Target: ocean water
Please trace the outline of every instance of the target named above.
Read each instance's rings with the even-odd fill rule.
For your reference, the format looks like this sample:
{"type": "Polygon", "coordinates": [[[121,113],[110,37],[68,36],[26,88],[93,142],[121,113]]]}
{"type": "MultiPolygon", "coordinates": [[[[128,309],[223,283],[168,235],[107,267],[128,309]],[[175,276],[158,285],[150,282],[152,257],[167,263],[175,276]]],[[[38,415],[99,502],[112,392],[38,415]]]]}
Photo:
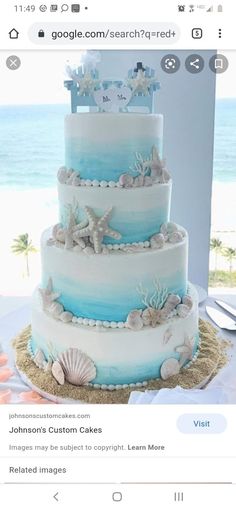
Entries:
{"type": "Polygon", "coordinates": [[[64,116],[69,113],[69,109],[68,105],[42,105],[38,106],[27,105],[25,106],[0,106],[0,188],[17,190],[38,189],[54,187],[56,183],[55,178],[59,166],[63,165],[64,159],[64,116]]]}
{"type": "MultiPolygon", "coordinates": [[[[44,105],[34,106],[0,106],[0,190],[20,190],[39,189],[55,187],[55,178],[58,167],[64,164],[64,117],[69,111],[68,105],[44,105]]],[[[221,99],[216,101],[215,132],[214,171],[214,181],[223,182],[236,182],[236,98],[234,99],[221,99]]]]}
{"type": "Polygon", "coordinates": [[[215,131],[214,154],[213,181],[228,183],[231,182],[236,182],[236,98],[231,98],[229,99],[219,99],[216,101],[215,118],[215,131]]]}

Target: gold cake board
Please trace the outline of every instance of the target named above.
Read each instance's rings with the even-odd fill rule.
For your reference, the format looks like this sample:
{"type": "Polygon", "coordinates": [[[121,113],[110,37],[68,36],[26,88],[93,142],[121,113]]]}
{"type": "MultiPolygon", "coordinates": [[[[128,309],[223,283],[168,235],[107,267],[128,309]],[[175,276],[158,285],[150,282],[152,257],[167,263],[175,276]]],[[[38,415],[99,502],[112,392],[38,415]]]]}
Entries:
{"type": "Polygon", "coordinates": [[[203,388],[207,385],[222,367],[227,364],[228,358],[225,350],[229,346],[228,342],[217,337],[218,331],[207,321],[199,320],[199,329],[201,342],[197,359],[187,368],[182,368],[179,374],[171,377],[166,381],[159,379],[149,380],[147,385],[141,388],[135,387],[110,391],[88,387],[77,387],[72,385],[67,382],[61,387],[53,377],[51,373],[44,372],[36,366],[32,360],[28,351],[28,342],[31,336],[31,327],[29,326],[22,331],[13,341],[16,357],[16,367],[23,381],[30,387],[44,397],[54,402],[59,403],[112,404],[127,404],[129,399],[130,393],[135,390],[143,391],[148,390],[159,390],[163,388],[172,388],[179,386],[186,389],[203,388]]]}

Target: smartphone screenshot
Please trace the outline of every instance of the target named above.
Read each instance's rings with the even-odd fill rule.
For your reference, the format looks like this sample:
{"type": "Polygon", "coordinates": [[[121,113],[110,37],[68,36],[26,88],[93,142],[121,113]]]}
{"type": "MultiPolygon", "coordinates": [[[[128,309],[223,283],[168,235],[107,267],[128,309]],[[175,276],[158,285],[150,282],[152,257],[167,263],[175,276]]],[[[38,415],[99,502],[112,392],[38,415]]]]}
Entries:
{"type": "Polygon", "coordinates": [[[176,1],[136,3],[84,0],[80,3],[20,3],[10,0],[1,6],[0,31],[0,405],[0,509],[41,510],[127,511],[147,509],[172,511],[209,509],[235,511],[236,505],[236,77],[235,3],[231,1],[189,4],[176,1]]]}

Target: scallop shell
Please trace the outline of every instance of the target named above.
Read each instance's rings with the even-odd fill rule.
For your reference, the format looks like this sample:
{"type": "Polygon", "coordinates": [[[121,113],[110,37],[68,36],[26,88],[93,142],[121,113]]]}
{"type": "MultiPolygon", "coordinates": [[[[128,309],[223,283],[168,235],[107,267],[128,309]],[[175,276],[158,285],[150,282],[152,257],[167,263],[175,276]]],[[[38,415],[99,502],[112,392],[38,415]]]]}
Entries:
{"type": "Polygon", "coordinates": [[[173,222],[168,222],[161,225],[160,232],[164,235],[165,239],[167,236],[167,238],[174,233],[179,232],[178,229],[178,225],[173,222]]]}
{"type": "Polygon", "coordinates": [[[79,177],[78,176],[77,172],[72,169],[69,169],[68,174],[68,180],[67,178],[66,184],[68,184],[72,185],[75,178],[79,177]]]}
{"type": "Polygon", "coordinates": [[[165,239],[163,234],[161,233],[160,233],[152,236],[150,240],[151,248],[163,248],[163,247],[165,243],[165,239]]]}
{"type": "Polygon", "coordinates": [[[181,302],[181,300],[179,296],[174,294],[169,294],[166,301],[164,305],[164,309],[170,311],[168,312],[172,312],[181,302]]]}
{"type": "Polygon", "coordinates": [[[170,358],[166,360],[162,364],[160,372],[162,380],[166,380],[170,377],[178,374],[180,370],[180,366],[178,361],[174,358],[170,358]]]}
{"type": "Polygon", "coordinates": [[[80,184],[80,179],[79,175],[75,175],[72,180],[72,183],[70,183],[74,186],[79,186],[80,184]]]}
{"type": "Polygon", "coordinates": [[[182,318],[186,318],[188,316],[189,312],[189,307],[187,305],[183,304],[179,304],[177,307],[177,312],[178,316],[182,318]]]}
{"type": "Polygon", "coordinates": [[[43,351],[38,349],[36,352],[35,357],[34,355],[33,360],[35,364],[38,368],[43,369],[46,361],[43,351]]]}
{"type": "Polygon", "coordinates": [[[65,167],[60,167],[57,174],[58,181],[62,184],[65,184],[67,181],[68,177],[69,177],[67,168],[65,167]]]}
{"type": "Polygon", "coordinates": [[[64,310],[64,307],[58,302],[53,302],[49,308],[48,311],[51,316],[55,318],[58,318],[64,310]]]}
{"type": "Polygon", "coordinates": [[[141,316],[142,312],[143,311],[138,310],[134,310],[129,313],[129,314],[126,321],[127,326],[132,330],[137,331],[142,329],[143,325],[143,320],[141,316]]]}
{"type": "Polygon", "coordinates": [[[55,361],[52,365],[52,370],[51,368],[52,374],[55,379],[59,384],[60,385],[64,385],[65,381],[65,377],[62,366],[61,365],[58,361],[55,361]]]}
{"type": "Polygon", "coordinates": [[[85,385],[91,381],[96,377],[96,368],[92,360],[84,353],[76,348],[71,348],[58,356],[58,362],[60,363],[65,375],[65,379],[70,383],[77,386],[85,385]]]}
{"type": "Polygon", "coordinates": [[[59,318],[62,322],[67,323],[72,322],[73,315],[72,313],[68,311],[65,311],[60,314],[59,318]]]}
{"type": "Polygon", "coordinates": [[[185,295],[182,299],[182,303],[188,307],[190,309],[191,309],[193,305],[193,301],[191,296],[189,295],[185,295]]]}
{"type": "Polygon", "coordinates": [[[183,241],[184,236],[183,235],[179,230],[178,232],[174,232],[170,234],[168,239],[170,243],[178,243],[182,241],[183,241]]]}
{"type": "Polygon", "coordinates": [[[119,179],[119,183],[122,187],[129,188],[127,187],[132,187],[134,182],[134,179],[130,174],[126,173],[127,174],[122,174],[119,179]]]}
{"type": "Polygon", "coordinates": [[[60,242],[65,242],[65,231],[62,227],[61,224],[57,224],[53,227],[52,231],[52,235],[54,239],[60,242]]]}

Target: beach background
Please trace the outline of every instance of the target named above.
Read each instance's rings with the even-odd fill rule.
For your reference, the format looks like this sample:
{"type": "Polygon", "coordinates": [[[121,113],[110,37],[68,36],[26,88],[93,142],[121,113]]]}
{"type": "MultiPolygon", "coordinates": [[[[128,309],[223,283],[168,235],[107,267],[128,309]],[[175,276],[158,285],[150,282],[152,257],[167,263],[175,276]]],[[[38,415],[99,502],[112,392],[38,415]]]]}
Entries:
{"type": "MultiPolygon", "coordinates": [[[[29,296],[40,279],[40,237],[44,228],[58,222],[58,211],[56,181],[57,170],[64,162],[64,152],[63,118],[68,112],[68,97],[66,92],[64,104],[50,104],[50,94],[47,90],[49,104],[39,104],[34,100],[33,104],[24,104],[28,100],[23,96],[16,106],[7,101],[0,106],[0,208],[1,226],[0,249],[1,258],[0,273],[0,296],[29,296]],[[27,231],[38,252],[29,256],[30,268],[30,278],[26,278],[24,257],[13,254],[11,248],[13,239],[27,231]]],[[[236,248],[236,210],[235,206],[236,186],[236,101],[233,88],[229,86],[229,76],[224,84],[224,78],[221,74],[217,90],[215,118],[214,171],[213,175],[211,237],[220,239],[225,246],[236,248]]],[[[224,256],[218,255],[217,269],[228,270],[229,265],[224,256]]],[[[210,253],[210,269],[215,270],[215,253],[210,253]]],[[[60,84],[65,77],[57,71],[58,75],[53,78],[60,84]]],[[[233,269],[236,269],[236,258],[233,262],[233,269]]]]}

